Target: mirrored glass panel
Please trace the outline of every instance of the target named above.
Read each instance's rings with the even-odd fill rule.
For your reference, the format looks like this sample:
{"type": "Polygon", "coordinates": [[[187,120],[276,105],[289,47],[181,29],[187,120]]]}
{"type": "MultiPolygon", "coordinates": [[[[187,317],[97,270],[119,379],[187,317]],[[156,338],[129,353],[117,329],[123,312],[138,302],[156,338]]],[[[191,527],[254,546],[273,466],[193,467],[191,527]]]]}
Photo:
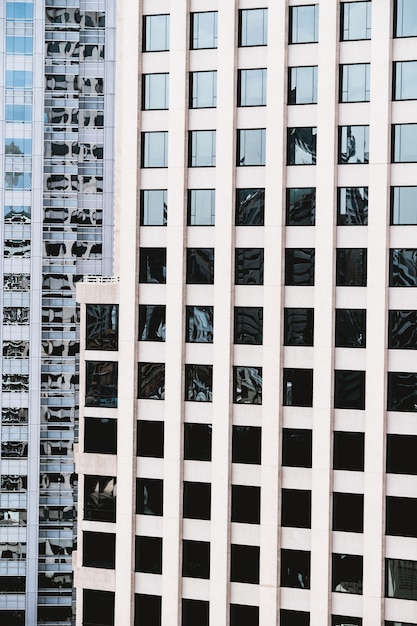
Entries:
{"type": "Polygon", "coordinates": [[[145,399],[164,400],[165,396],[165,363],[147,363],[143,362],[138,364],[138,398],[145,399]]]}
{"type": "Polygon", "coordinates": [[[361,556],[349,554],[332,554],[332,590],[338,592],[356,594],[362,595],[363,573],[363,557],[361,556]]]}
{"type": "Polygon", "coordinates": [[[97,476],[85,475],[84,480],[84,520],[103,522],[116,522],[116,486],[117,478],[108,476],[97,476]]]}
{"type": "Polygon", "coordinates": [[[266,129],[244,129],[242,130],[238,130],[237,147],[237,166],[260,166],[265,165],[265,155],[266,129]]]}
{"type": "Polygon", "coordinates": [[[235,255],[235,285],[263,285],[264,269],[264,248],[236,248],[235,255]]]}
{"type": "Polygon", "coordinates": [[[315,248],[305,248],[301,249],[293,248],[285,248],[285,285],[298,286],[314,286],[315,270],[315,248]]]}
{"type": "Polygon", "coordinates": [[[263,307],[234,307],[234,344],[243,344],[262,345],[263,335],[263,307]]]}
{"type": "Polygon", "coordinates": [[[105,361],[86,361],[86,379],[85,406],[101,406],[111,408],[117,407],[118,394],[117,390],[118,384],[118,363],[105,361]]]}
{"type": "Polygon", "coordinates": [[[367,248],[338,248],[336,251],[336,286],[367,286],[367,248]]]}
{"type": "Polygon", "coordinates": [[[310,308],[284,308],[284,345],[313,346],[314,328],[314,309],[310,308]]]}
{"type": "Polygon", "coordinates": [[[140,248],[139,255],[139,283],[155,283],[164,284],[166,281],[166,248],[140,248]]]}
{"type": "Polygon", "coordinates": [[[338,225],[368,225],[368,187],[343,187],[338,189],[337,221],[338,225]]]}
{"type": "Polygon", "coordinates": [[[262,375],[262,367],[234,366],[233,369],[233,402],[236,404],[251,404],[258,405],[262,404],[262,386],[263,382],[262,375]]]}
{"type": "Polygon", "coordinates": [[[265,194],[265,189],[263,188],[236,189],[236,203],[235,224],[238,226],[263,226],[264,222],[265,194]]]}
{"type": "Polygon", "coordinates": [[[166,335],[166,320],[165,322],[166,309],[165,305],[139,305],[139,340],[144,341],[165,341],[166,335]]]}
{"type": "Polygon", "coordinates": [[[302,66],[300,67],[292,67],[288,69],[289,74],[288,83],[288,104],[313,104],[317,103],[317,66],[302,66]]]}
{"type": "Polygon", "coordinates": [[[341,164],[351,163],[350,164],[369,163],[369,126],[343,126],[339,128],[339,157],[338,162],[341,164]]]}
{"type": "Polygon", "coordinates": [[[213,365],[197,365],[185,364],[185,400],[199,402],[212,402],[213,395],[212,390],[213,385],[212,381],[213,375],[213,365]]]}
{"type": "Polygon", "coordinates": [[[385,596],[389,598],[395,598],[411,600],[417,600],[417,561],[406,560],[402,559],[390,559],[385,560],[385,596]]]}
{"type": "Polygon", "coordinates": [[[213,323],[214,308],[211,306],[186,306],[186,341],[193,343],[212,343],[214,330],[213,323]]]}
{"type": "Polygon", "coordinates": [[[155,189],[153,190],[141,190],[140,195],[140,224],[146,226],[166,226],[167,222],[167,190],[163,189],[155,189]]]}
{"type": "Polygon", "coordinates": [[[389,286],[394,287],[417,287],[417,249],[390,249],[390,269],[389,286]]]}
{"type": "Polygon", "coordinates": [[[398,411],[413,412],[417,411],[417,373],[401,372],[388,372],[387,410],[392,411],[398,411]]]}
{"type": "Polygon", "coordinates": [[[214,248],[187,248],[186,267],[186,284],[214,284],[214,248]]]}
{"type": "Polygon", "coordinates": [[[286,226],[311,226],[315,225],[316,201],[316,188],[292,188],[286,190],[286,226]]]}
{"type": "Polygon", "coordinates": [[[316,150],[317,128],[313,127],[300,127],[296,128],[287,128],[287,165],[314,165],[316,162],[316,150]]]}
{"type": "Polygon", "coordinates": [[[366,347],[366,309],[336,309],[335,314],[335,346],[339,347],[362,348],[366,347]]]}
{"type": "Polygon", "coordinates": [[[389,310],[388,329],[388,347],[392,349],[417,349],[417,310],[389,310]]]}
{"type": "Polygon", "coordinates": [[[86,304],[86,350],[118,350],[118,305],[114,304],[104,305],[106,304],[86,304]]]}

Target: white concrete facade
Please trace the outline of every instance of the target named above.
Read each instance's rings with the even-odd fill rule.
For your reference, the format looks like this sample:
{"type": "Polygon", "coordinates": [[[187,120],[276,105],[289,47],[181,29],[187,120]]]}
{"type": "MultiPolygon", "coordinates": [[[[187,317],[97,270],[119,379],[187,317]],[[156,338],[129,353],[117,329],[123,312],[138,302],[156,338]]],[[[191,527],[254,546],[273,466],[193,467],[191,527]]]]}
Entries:
{"type": "Polygon", "coordinates": [[[114,625],[149,624],[149,616],[135,614],[135,593],[161,597],[161,626],[192,626],[182,609],[183,598],[208,602],[210,626],[305,626],[359,625],[414,626],[417,622],[416,568],[408,597],[386,597],[387,559],[417,562],[417,537],[386,532],[386,497],[417,499],[417,482],[412,472],[386,472],[386,435],[417,435],[417,425],[410,407],[399,400],[395,411],[387,389],[388,373],[416,373],[415,344],[389,349],[388,312],[417,310],[415,289],[394,288],[390,249],[415,250],[417,223],[393,224],[390,218],[391,187],[416,186],[417,161],[392,163],[392,124],[417,124],[416,98],[393,101],[394,62],[417,61],[417,37],[392,37],[399,9],[393,0],[373,1],[370,38],[341,40],[341,19],[347,5],[371,5],[363,1],[318,0],[318,42],[289,43],[289,19],[293,7],[312,7],[312,0],[159,0],[118,0],[116,91],[116,192],[115,273],[120,282],[107,284],[82,283],[76,289],[82,308],[80,407],[84,406],[85,361],[118,361],[118,408],[81,407],[80,440],[75,463],[79,479],[79,547],[74,560],[78,625],[83,623],[83,590],[114,591],[114,625]],[[119,304],[119,347],[117,352],[85,350],[85,304],[119,304]],[[117,476],[116,523],[89,521],[83,516],[84,475],[117,476]],[[84,418],[117,418],[117,455],[93,455],[83,451],[84,418]],[[81,538],[85,531],[115,534],[115,567],[85,567],[81,538]],[[334,530],[333,494],[363,494],[362,531],[334,530]],[[289,105],[288,68],[317,66],[317,103],[289,105]],[[338,128],[369,126],[369,162],[341,163],[338,128]],[[310,165],[289,165],[287,128],[317,129],[317,161],[310,165]],[[266,189],[263,225],[235,225],[236,189],[266,189]],[[337,220],[338,188],[368,188],[368,211],[361,223],[343,225],[337,220]],[[260,487],[260,523],[232,523],[232,485],[260,487]],[[334,433],[364,433],[364,467],[335,469],[334,433]],[[237,136],[240,129],[266,129],[265,165],[237,166],[237,136]],[[261,427],[261,462],[232,463],[233,426],[261,427]],[[266,106],[238,106],[238,70],[266,69],[266,106]],[[312,430],[312,462],[301,467],[282,462],[283,430],[312,430]],[[259,547],[259,583],[231,582],[232,545],[259,547]],[[211,461],[184,460],[184,424],[212,424],[211,461]],[[315,188],[315,221],[294,226],[286,216],[286,189],[315,188]],[[215,189],[215,224],[187,226],[187,190],[215,189]],[[163,480],[163,516],[135,514],[136,478],[163,480]],[[210,520],[183,518],[183,482],[211,484],[210,520]],[[217,71],[217,106],[189,109],[190,72],[217,71]],[[189,132],[216,130],[216,163],[214,167],[188,167],[189,132]],[[341,103],[342,66],[370,65],[370,97],[341,103]],[[335,339],[336,310],[366,311],[366,339],[354,346],[335,339]],[[164,457],[136,456],[137,420],[164,422],[164,457]],[[166,306],[166,341],[138,341],[139,305],[166,306]],[[261,342],[234,341],[234,307],[262,307],[263,325],[261,342]],[[343,282],[336,269],[337,249],[367,249],[366,284],[343,282]],[[267,45],[241,46],[239,11],[266,9],[268,22],[267,45]],[[194,13],[217,12],[218,36],[216,48],[190,50],[190,24],[194,13]],[[165,110],[142,110],[142,75],[169,73],[169,107],[165,110]],[[235,249],[263,249],[263,280],[256,284],[235,284],[235,249]],[[282,490],[311,492],[311,521],[303,525],[282,524],[282,490]],[[135,536],[162,538],[162,573],[135,572],[135,536]],[[234,367],[262,368],[262,402],[237,402],[232,372],[234,367]],[[214,249],[214,279],[212,284],[187,284],[187,248],[214,249]],[[212,365],[211,402],[185,400],[186,364],[212,365]],[[165,364],[165,399],[138,398],[138,363],[165,364]],[[149,225],[140,221],[140,190],[168,190],[167,225],[149,225]],[[188,341],[185,306],[214,307],[213,342],[188,341]],[[144,17],[169,14],[170,50],[142,52],[144,17]],[[314,343],[286,340],[285,308],[314,309],[314,343]],[[210,543],[209,577],[182,576],[184,540],[210,543]],[[284,370],[312,370],[312,405],[289,401],[284,392],[284,370]],[[140,282],[140,249],[166,248],[166,283],[140,282]],[[308,583],[282,583],[281,550],[310,552],[308,583]],[[142,167],[144,133],[168,131],[167,167],[142,167]],[[362,558],[361,589],[337,584],[332,555],[362,558]],[[335,371],[363,374],[363,403],[335,399],[335,371]],[[315,251],[312,285],[291,277],[286,250],[315,251]],[[244,622],[231,617],[230,606],[259,607],[258,617],[248,609],[244,622]]]}

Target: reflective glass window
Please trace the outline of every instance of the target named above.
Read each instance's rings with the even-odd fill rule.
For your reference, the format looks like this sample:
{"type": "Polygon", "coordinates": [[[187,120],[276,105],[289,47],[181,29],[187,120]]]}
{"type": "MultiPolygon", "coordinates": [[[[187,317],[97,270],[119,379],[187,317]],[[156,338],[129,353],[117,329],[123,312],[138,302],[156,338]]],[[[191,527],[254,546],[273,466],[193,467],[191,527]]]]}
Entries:
{"type": "Polygon", "coordinates": [[[234,344],[243,344],[262,345],[263,333],[263,307],[234,307],[234,344]]]}
{"type": "Polygon", "coordinates": [[[340,83],[339,102],[362,102],[369,101],[370,97],[370,66],[369,62],[364,64],[354,64],[340,65],[340,83]]]}
{"type": "Polygon", "coordinates": [[[163,189],[153,189],[151,190],[141,190],[140,197],[140,221],[141,225],[164,226],[167,224],[167,190],[163,189]]]}
{"type": "Polygon", "coordinates": [[[183,518],[210,520],[211,512],[211,483],[191,482],[184,481],[183,486],[183,518]]]}
{"type": "Polygon", "coordinates": [[[264,222],[265,194],[265,189],[263,188],[236,189],[236,201],[235,224],[238,226],[262,226],[264,222]]]}
{"type": "Polygon", "coordinates": [[[260,515],[261,491],[260,487],[241,485],[232,485],[231,502],[231,521],[239,523],[256,524],[260,524],[260,515]]]}
{"type": "Polygon", "coordinates": [[[142,457],[146,457],[163,458],[164,454],[164,422],[160,421],[137,420],[137,456],[142,457]]]}
{"type": "Polygon", "coordinates": [[[213,395],[212,390],[213,385],[212,381],[213,375],[213,365],[203,365],[185,364],[185,400],[197,402],[212,402],[213,395]]]}
{"type": "Polygon", "coordinates": [[[119,307],[115,304],[86,304],[86,350],[118,350],[118,321],[119,307]]]}
{"type": "Polygon", "coordinates": [[[168,164],[168,132],[164,131],[162,132],[146,132],[142,133],[142,145],[141,143],[142,151],[142,168],[166,168],[168,164]]]}
{"type": "Polygon", "coordinates": [[[284,345],[313,346],[314,326],[314,309],[310,308],[284,308],[284,345]]]}
{"type": "Polygon", "coordinates": [[[136,514],[163,516],[163,480],[159,479],[145,478],[136,478],[136,514]]]}
{"type": "Polygon", "coordinates": [[[214,248],[187,248],[186,267],[186,284],[214,284],[214,248]]]}
{"type": "Polygon", "coordinates": [[[311,226],[315,225],[316,199],[316,188],[288,188],[286,191],[286,226],[311,226]]]}
{"type": "Polygon", "coordinates": [[[267,21],[268,13],[267,9],[245,9],[239,11],[239,47],[254,46],[262,46],[267,45],[267,33],[268,23],[267,21]]]}
{"type": "Polygon", "coordinates": [[[417,36],[417,5],[415,0],[395,0],[394,13],[394,37],[404,37],[417,36]]]}
{"type": "Polygon", "coordinates": [[[139,626],[143,621],[143,616],[146,616],[146,626],[161,626],[162,597],[160,596],[144,594],[135,594],[134,622],[134,626],[139,626]]]}
{"type": "Polygon", "coordinates": [[[246,626],[259,626],[259,607],[257,606],[248,605],[230,604],[230,626],[242,626],[243,623],[246,626]]]}
{"type": "Polygon", "coordinates": [[[362,626],[362,618],[358,617],[344,616],[336,615],[332,615],[332,622],[331,626],[346,626],[347,624],[350,626],[362,626]]]}
{"type": "Polygon", "coordinates": [[[284,368],[283,373],[283,406],[298,406],[309,407],[313,406],[313,369],[297,368],[284,368]]]}
{"type": "Polygon", "coordinates": [[[169,39],[170,17],[169,15],[146,15],[143,19],[143,52],[154,51],[165,51],[169,50],[169,39]]]}
{"type": "Polygon", "coordinates": [[[209,579],[210,577],[210,542],[201,541],[183,540],[182,577],[209,579]]]}
{"type": "Polygon", "coordinates": [[[162,574],[162,557],[163,541],[161,537],[139,536],[135,536],[135,572],[141,572],[153,574],[162,574]]]}
{"type": "Polygon", "coordinates": [[[417,456],[415,452],[417,448],[417,435],[387,434],[386,470],[388,473],[399,474],[417,475],[417,456]]]}
{"type": "Polygon", "coordinates": [[[265,129],[243,129],[236,131],[238,132],[237,145],[237,166],[258,166],[265,165],[265,153],[266,131],[265,129]]]}
{"type": "Polygon", "coordinates": [[[29,21],[33,19],[33,2],[6,2],[6,21],[29,21]]]}
{"type": "Polygon", "coordinates": [[[285,587],[306,589],[310,589],[310,567],[311,553],[308,551],[281,549],[281,575],[280,586],[285,587]]]}
{"type": "Polygon", "coordinates": [[[139,340],[144,341],[165,341],[166,335],[166,324],[165,320],[166,314],[166,305],[139,305],[139,340]]]}
{"type": "Polygon", "coordinates": [[[347,370],[335,370],[334,385],[334,407],[342,409],[356,409],[365,410],[365,371],[347,370]]]}
{"type": "Polygon", "coordinates": [[[207,12],[191,13],[191,34],[190,49],[202,49],[217,48],[217,17],[218,15],[217,11],[207,12]]]}
{"type": "Polygon", "coordinates": [[[138,364],[138,398],[144,399],[163,400],[165,399],[165,363],[155,363],[143,362],[138,364]]]}
{"type": "Polygon", "coordinates": [[[363,432],[354,432],[334,431],[333,458],[333,469],[337,470],[360,471],[364,471],[364,449],[365,437],[363,432]]]}
{"type": "Polygon", "coordinates": [[[409,497],[386,497],[386,535],[408,537],[417,537],[417,527],[415,523],[415,520],[417,516],[417,499],[409,497]]]}
{"type": "Polygon", "coordinates": [[[368,187],[340,187],[338,191],[337,218],[337,224],[346,226],[353,225],[368,225],[368,187]]]}
{"type": "Polygon", "coordinates": [[[241,69],[238,74],[238,105],[243,107],[248,106],[262,106],[266,105],[266,95],[267,73],[267,69],[241,69]]]}
{"type": "Polygon", "coordinates": [[[30,156],[32,151],[32,140],[27,138],[5,138],[5,156],[30,156]]]}
{"type": "Polygon", "coordinates": [[[116,408],[118,400],[118,363],[106,361],[86,361],[86,379],[85,406],[116,408]]]}
{"type": "Polygon", "coordinates": [[[299,67],[291,67],[288,69],[289,73],[288,86],[288,104],[313,104],[317,103],[317,76],[318,66],[301,66],[299,67]]]}
{"type": "Polygon", "coordinates": [[[339,128],[339,155],[338,162],[342,164],[350,163],[348,164],[369,163],[369,126],[343,126],[339,128]]]}
{"type": "Polygon", "coordinates": [[[353,532],[362,533],[363,531],[363,517],[364,497],[362,494],[350,493],[335,493],[333,495],[333,531],[353,532]]]}
{"type": "Polygon", "coordinates": [[[417,249],[390,249],[390,267],[389,286],[394,287],[417,287],[417,249]]]}
{"type": "Polygon", "coordinates": [[[16,36],[6,35],[6,55],[32,55],[33,51],[33,37],[27,36],[16,36]]]}
{"type": "Polygon", "coordinates": [[[169,73],[161,73],[159,74],[144,74],[142,77],[142,110],[159,110],[168,109],[169,105],[169,73]]]}
{"type": "Polygon", "coordinates": [[[197,225],[204,226],[214,225],[215,221],[215,189],[195,189],[188,191],[188,225],[193,226],[197,225]]]}
{"type": "Polygon", "coordinates": [[[261,428],[253,426],[233,426],[232,443],[232,463],[256,464],[259,465],[261,462],[261,428]]]}
{"type": "Polygon", "coordinates": [[[189,158],[188,163],[189,167],[214,167],[216,164],[216,131],[214,130],[189,131],[189,158]]]}
{"type": "Polygon", "coordinates": [[[310,626],[310,613],[308,612],[280,609],[280,626],[310,626]]]}
{"type": "Polygon", "coordinates": [[[347,41],[369,39],[371,38],[371,1],[363,1],[361,2],[346,2],[342,3],[341,14],[341,41],[347,41]]]}
{"type": "Polygon", "coordinates": [[[315,248],[285,248],[285,285],[296,286],[314,286],[315,270],[315,248]]]}
{"type": "Polygon", "coordinates": [[[311,528],[311,490],[289,489],[282,489],[281,508],[281,525],[284,527],[311,528]]]}
{"type": "Polygon", "coordinates": [[[400,187],[391,187],[391,225],[417,225],[417,186],[404,186],[400,187]]]}
{"type": "Polygon", "coordinates": [[[387,411],[412,412],[417,412],[417,373],[401,372],[388,372],[387,411]]]}
{"type": "Polygon", "coordinates": [[[90,567],[108,569],[115,569],[115,558],[116,536],[114,533],[89,532],[85,531],[82,533],[83,537],[83,566],[90,567]]]}
{"type": "Polygon", "coordinates": [[[231,544],[231,552],[230,556],[231,570],[230,578],[231,582],[239,582],[253,584],[259,584],[259,564],[260,550],[259,546],[231,544]]]}
{"type": "Polygon", "coordinates": [[[211,461],[212,435],[212,424],[186,423],[184,425],[184,460],[211,461]]]}
{"type": "Polygon", "coordinates": [[[22,172],[14,171],[12,172],[5,172],[4,177],[4,183],[5,189],[22,190],[31,190],[32,184],[32,174],[29,172],[22,172]]]}
{"type": "Polygon", "coordinates": [[[412,600],[417,600],[417,561],[401,559],[386,559],[385,564],[385,597],[412,600]]]}
{"type": "Polygon", "coordinates": [[[264,248],[237,248],[235,252],[235,285],[263,285],[264,267],[264,248]]]}
{"type": "Polygon", "coordinates": [[[24,123],[31,122],[32,118],[32,105],[20,104],[15,103],[13,104],[5,104],[5,116],[6,122],[20,122],[24,123]]]}
{"type": "Polygon", "coordinates": [[[388,347],[392,349],[409,349],[413,350],[417,349],[417,310],[389,310],[388,327],[388,347]]]}
{"type": "Polygon", "coordinates": [[[117,454],[117,420],[115,419],[91,417],[84,417],[84,451],[87,453],[110,454],[117,454]]]}
{"type": "Polygon", "coordinates": [[[166,283],[166,248],[140,248],[139,255],[139,283],[157,283],[162,284],[166,283]]]}
{"type": "Polygon", "coordinates": [[[393,100],[404,100],[417,99],[417,61],[404,61],[400,62],[394,62],[393,91],[393,100]]]}
{"type": "Polygon", "coordinates": [[[6,70],[6,89],[32,89],[32,71],[28,70],[6,70]]]}
{"type": "Polygon", "coordinates": [[[335,322],[335,347],[362,348],[366,347],[366,309],[336,309],[335,322]]]}
{"type": "Polygon", "coordinates": [[[295,429],[283,428],[282,433],[282,466],[299,467],[312,467],[312,430],[302,429],[295,429]]]}
{"type": "Polygon", "coordinates": [[[11,626],[24,626],[26,622],[25,621],[25,611],[17,609],[0,609],[0,622],[6,625],[11,626]]]}
{"type": "Polygon", "coordinates": [[[217,101],[217,71],[199,71],[199,72],[190,72],[190,108],[215,108],[217,101]]]}
{"type": "Polygon", "coordinates": [[[332,554],[332,591],[362,595],[363,569],[363,557],[358,555],[346,554],[332,554]]]}
{"type": "Polygon", "coordinates": [[[87,589],[83,589],[83,624],[88,625],[100,624],[100,626],[114,626],[114,614],[115,596],[114,592],[103,591],[87,589]]]}
{"type": "Polygon", "coordinates": [[[307,5],[305,6],[294,6],[290,7],[289,43],[294,44],[318,42],[318,27],[319,5],[307,5]]]}
{"type": "Polygon", "coordinates": [[[314,165],[316,162],[316,150],[317,128],[313,127],[294,127],[287,129],[287,165],[314,165]]]}
{"type": "Polygon", "coordinates": [[[392,162],[397,163],[417,162],[417,124],[394,124],[392,127],[392,162]]]}
{"type": "Polygon", "coordinates": [[[116,477],[107,476],[85,475],[84,478],[84,520],[103,522],[116,522],[116,477]]]}
{"type": "Polygon", "coordinates": [[[182,617],[181,626],[194,626],[198,623],[198,626],[209,626],[209,602],[204,600],[182,599],[182,617]]]}
{"type": "Polygon", "coordinates": [[[262,405],[262,367],[234,366],[233,369],[233,402],[236,404],[247,404],[262,405]]]}
{"type": "Polygon", "coordinates": [[[213,321],[213,316],[214,308],[211,306],[186,306],[186,341],[193,343],[212,343],[214,330],[213,321]]]}
{"type": "Polygon", "coordinates": [[[338,248],[336,252],[336,286],[367,286],[367,248],[338,248]]]}

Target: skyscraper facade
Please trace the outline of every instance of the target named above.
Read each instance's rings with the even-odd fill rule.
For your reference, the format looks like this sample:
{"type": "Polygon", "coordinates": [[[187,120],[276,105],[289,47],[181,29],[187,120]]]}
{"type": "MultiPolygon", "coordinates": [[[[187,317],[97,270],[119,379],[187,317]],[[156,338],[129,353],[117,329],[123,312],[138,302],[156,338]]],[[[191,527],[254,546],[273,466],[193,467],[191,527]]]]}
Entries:
{"type": "Polygon", "coordinates": [[[79,316],[75,298],[75,284],[83,274],[112,273],[112,169],[113,135],[112,106],[115,20],[114,3],[103,0],[7,0],[0,4],[0,85],[1,89],[0,112],[2,187],[1,255],[2,277],[2,350],[0,540],[0,621],[2,625],[69,624],[73,619],[72,551],[77,538],[76,514],[77,480],[74,472],[73,449],[78,414],[78,384],[79,316]]]}
{"type": "Polygon", "coordinates": [[[76,286],[81,308],[80,437],[75,460],[79,481],[79,544],[74,558],[78,624],[170,626],[416,626],[417,618],[416,442],[417,372],[416,366],[417,206],[417,2],[413,0],[336,1],[192,0],[118,1],[116,96],[115,273],[106,283],[91,279],[76,286]]]}

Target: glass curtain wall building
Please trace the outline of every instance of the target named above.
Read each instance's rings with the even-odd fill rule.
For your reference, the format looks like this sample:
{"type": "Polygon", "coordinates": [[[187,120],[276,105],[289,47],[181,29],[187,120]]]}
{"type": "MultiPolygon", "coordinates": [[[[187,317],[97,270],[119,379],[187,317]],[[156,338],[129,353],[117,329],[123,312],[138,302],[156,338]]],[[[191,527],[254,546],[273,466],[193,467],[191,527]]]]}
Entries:
{"type": "Polygon", "coordinates": [[[74,442],[77,438],[79,318],[74,286],[83,274],[112,273],[112,167],[113,133],[112,106],[114,46],[114,5],[103,0],[6,0],[0,5],[0,88],[0,130],[2,178],[1,207],[2,324],[1,329],[2,354],[0,533],[0,623],[7,625],[68,624],[73,620],[74,606],[72,556],[77,534],[76,516],[77,482],[74,470],[74,442]]]}
{"type": "Polygon", "coordinates": [[[415,78],[417,58],[417,0],[159,0],[119,0],[116,88],[115,281],[77,283],[77,298],[81,301],[80,370],[80,440],[77,457],[79,542],[74,557],[78,625],[126,626],[417,626],[416,423],[417,397],[416,334],[417,242],[417,116],[415,78]]]}

